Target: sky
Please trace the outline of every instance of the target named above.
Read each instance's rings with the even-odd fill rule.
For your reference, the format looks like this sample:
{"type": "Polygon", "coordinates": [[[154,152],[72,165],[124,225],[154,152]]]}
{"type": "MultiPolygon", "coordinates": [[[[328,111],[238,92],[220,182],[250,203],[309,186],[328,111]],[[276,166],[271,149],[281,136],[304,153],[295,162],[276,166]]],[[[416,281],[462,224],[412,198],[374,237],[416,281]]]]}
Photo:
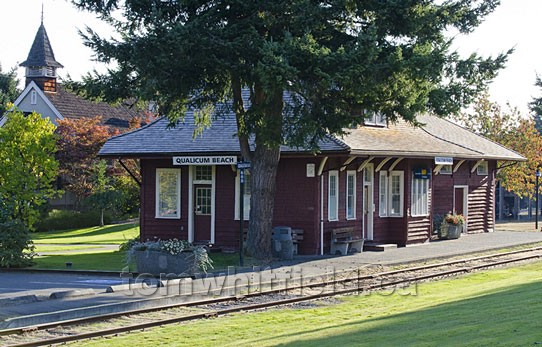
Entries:
{"type": "MultiPolygon", "coordinates": [[[[528,103],[535,97],[542,96],[542,89],[534,86],[537,72],[542,75],[542,46],[540,42],[540,34],[541,30],[538,26],[539,17],[542,12],[542,0],[501,0],[501,5],[472,33],[467,36],[459,36],[455,38],[454,49],[465,55],[475,52],[485,56],[498,54],[514,47],[515,53],[510,57],[505,69],[501,70],[498,76],[489,87],[490,99],[504,106],[508,103],[524,113],[528,113],[528,103]]],[[[0,64],[4,72],[24,61],[27,56],[41,21],[42,3],[44,8],[44,23],[57,61],[65,66],[57,71],[60,77],[65,77],[69,74],[72,79],[79,80],[82,76],[96,68],[100,72],[106,68],[93,61],[93,52],[83,45],[83,41],[78,34],[78,29],[83,31],[87,25],[99,33],[108,37],[112,35],[110,28],[92,14],[79,11],[67,0],[0,0],[0,64]]],[[[18,68],[19,79],[24,82],[24,68],[18,68]]]]}

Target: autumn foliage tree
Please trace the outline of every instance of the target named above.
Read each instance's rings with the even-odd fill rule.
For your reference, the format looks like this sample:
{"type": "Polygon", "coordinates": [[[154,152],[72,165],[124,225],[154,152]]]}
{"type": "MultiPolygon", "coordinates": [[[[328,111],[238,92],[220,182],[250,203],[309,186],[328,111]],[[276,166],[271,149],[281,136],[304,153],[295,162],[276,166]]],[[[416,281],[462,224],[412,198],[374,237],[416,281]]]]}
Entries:
{"type": "Polygon", "coordinates": [[[474,132],[518,152],[525,157],[528,161],[509,165],[505,163],[498,163],[504,168],[498,172],[497,176],[505,190],[512,191],[519,196],[532,198],[535,192],[535,175],[537,168],[542,167],[542,138],[536,127],[535,121],[531,117],[522,116],[516,108],[509,107],[505,111],[496,103],[490,101],[487,94],[480,96],[471,111],[462,113],[455,118],[459,123],[474,132]]]}
{"type": "Polygon", "coordinates": [[[93,175],[94,175],[93,168],[95,168],[98,161],[97,155],[100,149],[108,138],[118,133],[118,131],[101,124],[101,117],[92,117],[94,118],[66,119],[60,121],[56,130],[58,136],[57,143],[58,150],[56,156],[60,164],[60,173],[65,183],[64,188],[75,195],[79,203],[83,198],[87,197],[92,193],[94,184],[93,175]]]}

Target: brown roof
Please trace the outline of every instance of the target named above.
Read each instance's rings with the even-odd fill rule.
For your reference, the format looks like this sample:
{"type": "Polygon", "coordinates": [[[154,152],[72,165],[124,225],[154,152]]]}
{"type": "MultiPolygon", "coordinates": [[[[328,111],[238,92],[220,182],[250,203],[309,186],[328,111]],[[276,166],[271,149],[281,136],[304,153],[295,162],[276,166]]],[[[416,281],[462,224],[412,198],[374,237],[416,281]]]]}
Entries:
{"type": "Polygon", "coordinates": [[[66,90],[58,83],[57,92],[44,92],[47,97],[64,118],[75,119],[81,118],[101,116],[104,124],[119,127],[128,127],[129,120],[137,116],[144,116],[142,111],[124,104],[113,106],[103,102],[96,102],[90,101],[66,90]]]}
{"type": "Polygon", "coordinates": [[[424,125],[420,127],[415,127],[401,120],[387,127],[364,127],[348,130],[349,133],[342,138],[345,144],[349,146],[353,154],[381,156],[404,156],[417,157],[440,156],[469,159],[490,159],[520,161],[526,160],[523,156],[483,137],[475,134],[464,128],[439,117],[424,115],[416,117],[418,121],[424,125]]]}

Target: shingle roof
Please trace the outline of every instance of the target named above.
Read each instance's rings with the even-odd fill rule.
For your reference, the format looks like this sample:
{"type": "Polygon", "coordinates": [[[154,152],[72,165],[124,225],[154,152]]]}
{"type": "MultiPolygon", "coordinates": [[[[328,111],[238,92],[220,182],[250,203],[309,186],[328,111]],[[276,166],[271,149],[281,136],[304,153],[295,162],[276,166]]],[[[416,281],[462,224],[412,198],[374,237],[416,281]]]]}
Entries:
{"type": "Polygon", "coordinates": [[[401,120],[387,128],[363,127],[351,130],[342,140],[351,148],[352,153],[363,155],[424,157],[445,156],[469,159],[490,159],[519,161],[526,160],[521,155],[455,124],[435,116],[421,115],[416,119],[425,126],[415,127],[401,120]]]}
{"type": "MultiPolygon", "coordinates": [[[[218,117],[209,128],[205,129],[202,134],[194,138],[193,134],[196,128],[193,112],[189,111],[185,116],[184,121],[180,123],[174,128],[168,127],[169,122],[166,118],[162,118],[141,128],[109,139],[99,152],[101,156],[116,156],[142,157],[165,156],[187,154],[194,155],[208,153],[219,154],[237,154],[241,152],[237,135],[237,129],[235,117],[231,114],[218,117]]],[[[327,137],[319,143],[321,152],[345,152],[348,148],[332,137],[327,137]]],[[[286,153],[309,152],[305,150],[282,146],[281,152],[286,153]]]]}
{"type": "Polygon", "coordinates": [[[35,66],[36,67],[50,67],[61,68],[64,66],[56,61],[45,27],[42,22],[37,32],[31,48],[26,60],[20,64],[20,66],[27,67],[35,66]]]}
{"type": "Polygon", "coordinates": [[[122,104],[114,106],[103,102],[92,102],[66,90],[59,84],[57,86],[57,92],[44,92],[46,96],[63,117],[73,119],[88,117],[102,116],[103,123],[110,126],[127,128],[129,120],[136,116],[144,115],[138,110],[122,104]]]}
{"type": "MultiPolygon", "coordinates": [[[[526,159],[517,153],[448,121],[434,116],[424,115],[417,118],[425,126],[415,127],[401,120],[387,127],[362,127],[347,130],[348,134],[340,138],[329,135],[319,143],[321,152],[341,153],[365,156],[426,157],[444,156],[462,159],[489,159],[519,161],[526,159]]],[[[240,153],[235,116],[230,113],[216,119],[209,128],[204,130],[202,134],[194,138],[195,127],[193,111],[188,111],[183,121],[174,128],[168,128],[169,121],[164,117],[142,128],[109,139],[100,151],[100,155],[120,157],[154,157],[158,156],[215,154],[224,153],[240,153]]],[[[309,153],[303,149],[281,146],[281,153],[309,153]]]]}

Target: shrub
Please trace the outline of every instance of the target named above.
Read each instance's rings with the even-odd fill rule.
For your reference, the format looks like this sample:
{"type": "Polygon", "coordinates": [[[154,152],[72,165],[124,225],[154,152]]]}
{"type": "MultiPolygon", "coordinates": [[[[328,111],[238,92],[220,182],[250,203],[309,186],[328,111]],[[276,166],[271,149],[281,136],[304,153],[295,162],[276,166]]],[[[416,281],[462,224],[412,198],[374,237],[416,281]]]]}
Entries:
{"type": "Polygon", "coordinates": [[[32,264],[32,260],[35,254],[33,242],[31,240],[30,233],[27,227],[22,222],[15,220],[5,220],[0,223],[0,267],[12,268],[13,267],[24,267],[32,264]]]}
{"type": "MultiPolygon", "coordinates": [[[[100,225],[100,211],[81,212],[65,210],[53,210],[48,213],[49,214],[36,224],[36,231],[50,231],[81,228],[96,226],[100,225]]],[[[111,222],[111,217],[106,213],[104,217],[104,223],[107,224],[111,222]]]]}

